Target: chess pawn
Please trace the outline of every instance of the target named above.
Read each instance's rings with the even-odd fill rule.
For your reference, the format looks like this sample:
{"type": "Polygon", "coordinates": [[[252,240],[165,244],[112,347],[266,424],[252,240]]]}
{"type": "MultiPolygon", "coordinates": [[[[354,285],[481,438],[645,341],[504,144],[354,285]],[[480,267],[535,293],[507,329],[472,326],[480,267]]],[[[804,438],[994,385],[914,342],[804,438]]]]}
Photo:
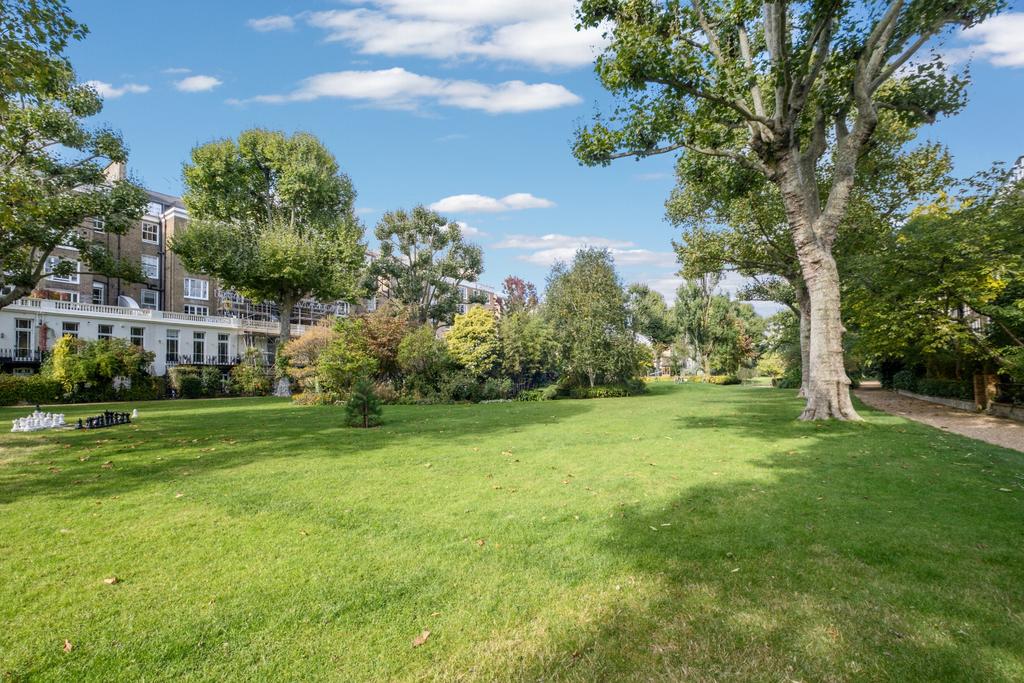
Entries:
{"type": "Polygon", "coordinates": [[[137,408],[133,410],[131,414],[131,418],[136,419],[138,418],[139,414],[139,412],[137,408]]]}

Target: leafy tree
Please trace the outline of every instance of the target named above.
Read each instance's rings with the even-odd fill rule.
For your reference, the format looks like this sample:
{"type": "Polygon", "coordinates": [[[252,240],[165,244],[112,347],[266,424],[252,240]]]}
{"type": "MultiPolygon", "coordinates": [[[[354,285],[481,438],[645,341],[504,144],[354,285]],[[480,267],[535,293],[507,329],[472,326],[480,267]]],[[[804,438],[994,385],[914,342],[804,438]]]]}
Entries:
{"type": "Polygon", "coordinates": [[[56,343],[41,370],[41,374],[60,382],[66,394],[72,394],[93,387],[113,387],[115,378],[140,379],[148,376],[148,369],[156,355],[152,352],[146,351],[124,339],[108,339],[89,341],[65,335],[56,343]]]}
{"type": "Polygon", "coordinates": [[[287,374],[300,388],[302,392],[322,393],[320,370],[320,357],[339,337],[332,324],[319,324],[309,327],[303,335],[286,343],[281,353],[287,361],[287,374]]]}
{"type": "Polygon", "coordinates": [[[556,351],[553,333],[546,319],[537,313],[521,310],[502,317],[498,330],[501,349],[501,371],[503,375],[519,382],[530,382],[538,380],[554,372],[556,351]]]}
{"type": "Polygon", "coordinates": [[[938,366],[945,359],[957,375],[962,363],[996,363],[1018,379],[1024,379],[1024,232],[1024,181],[1008,185],[1004,174],[986,174],[958,200],[947,196],[920,208],[905,225],[896,226],[879,240],[877,249],[854,260],[847,281],[847,315],[858,333],[857,344],[874,357],[929,360],[938,366]]]}
{"type": "Polygon", "coordinates": [[[459,288],[463,283],[476,282],[483,269],[482,251],[478,246],[465,242],[459,225],[422,206],[417,206],[411,211],[399,210],[385,213],[375,227],[375,235],[380,243],[380,255],[371,265],[365,287],[375,290],[381,281],[386,282],[392,298],[410,307],[414,319],[421,324],[429,322],[450,323],[460,304],[459,288]]]}
{"type": "Polygon", "coordinates": [[[341,318],[335,321],[334,330],[336,336],[320,354],[318,362],[318,373],[324,392],[335,397],[345,396],[359,380],[373,376],[379,369],[378,363],[372,354],[365,333],[366,322],[361,318],[351,319],[341,318]]]}
{"type": "Polygon", "coordinates": [[[385,379],[397,379],[401,373],[398,361],[398,349],[401,341],[409,331],[410,322],[407,308],[396,302],[386,299],[374,311],[363,316],[364,334],[370,353],[378,361],[378,373],[385,379]]]}
{"type": "Polygon", "coordinates": [[[445,336],[450,357],[458,364],[479,378],[489,375],[498,366],[500,349],[497,324],[493,313],[483,307],[475,306],[464,314],[455,316],[454,324],[445,336]]]}
{"type": "Polygon", "coordinates": [[[687,281],[679,287],[674,308],[679,332],[685,339],[696,360],[700,365],[705,375],[711,375],[713,370],[713,361],[721,345],[726,344],[734,330],[730,314],[730,302],[728,298],[715,292],[721,277],[715,274],[709,274],[696,280],[687,281]]]}
{"type": "Polygon", "coordinates": [[[217,277],[223,284],[256,301],[272,301],[278,305],[280,327],[277,351],[290,339],[290,315],[294,305],[307,296],[323,300],[356,299],[366,249],[361,242],[363,231],[352,211],[355,193],[347,176],[340,172],[335,158],[314,136],[300,132],[290,137],[280,132],[255,129],[242,132],[237,140],[225,139],[194,148],[183,172],[186,190],[183,198],[192,219],[187,229],[174,236],[171,246],[188,270],[217,277]]]}
{"type": "Polygon", "coordinates": [[[445,374],[449,370],[451,363],[445,342],[436,337],[434,329],[429,325],[424,324],[410,331],[402,340],[399,346],[397,360],[404,376],[407,387],[413,391],[425,395],[437,390],[445,374]]]}
{"type": "Polygon", "coordinates": [[[749,304],[740,302],[726,300],[726,311],[719,337],[719,342],[711,359],[711,364],[717,372],[733,375],[742,367],[750,367],[755,361],[761,350],[765,326],[763,321],[749,304]]]}
{"type": "Polygon", "coordinates": [[[503,293],[502,300],[503,311],[507,314],[512,314],[517,312],[534,310],[539,304],[539,296],[535,285],[516,276],[510,275],[503,280],[502,289],[503,293]]]}
{"type": "MultiPolygon", "coordinates": [[[[786,221],[785,209],[778,188],[757,172],[722,159],[700,155],[686,155],[677,164],[677,184],[666,206],[669,220],[682,227],[681,239],[675,246],[684,277],[695,278],[732,269],[752,281],[740,294],[740,299],[774,301],[786,305],[800,320],[801,364],[801,396],[805,396],[810,378],[810,300],[786,221]]],[[[947,186],[951,160],[943,146],[928,143],[908,152],[904,146],[913,140],[914,130],[890,118],[875,134],[872,145],[858,164],[857,181],[850,197],[851,207],[839,227],[836,248],[841,272],[843,255],[873,249],[876,235],[904,221],[913,204],[947,186]]],[[[823,172],[821,183],[823,190],[829,177],[823,172]]]]}
{"type": "Polygon", "coordinates": [[[584,164],[606,164],[618,157],[674,153],[717,157],[761,175],[779,190],[796,259],[811,302],[810,383],[803,419],[859,419],[851,403],[843,360],[839,275],[832,250],[856,184],[858,165],[884,116],[893,116],[913,127],[963,107],[966,78],[949,74],[940,58],[908,65],[923,46],[952,26],[972,26],[1006,6],[1001,0],[891,2],[779,2],[739,4],[722,0],[695,0],[688,4],[634,0],[583,0],[579,9],[580,27],[608,26],[609,45],[597,63],[597,72],[606,88],[624,100],[609,123],[599,117],[592,126],[579,131],[574,152],[584,164]]]}
{"type": "Polygon", "coordinates": [[[346,420],[350,427],[369,428],[379,425],[382,412],[380,402],[375,393],[373,382],[367,377],[361,377],[354,384],[345,405],[346,420]]]}
{"type": "MultiPolygon", "coordinates": [[[[75,73],[63,52],[70,41],[83,39],[88,29],[72,19],[63,0],[11,0],[0,9],[0,198],[0,309],[29,294],[46,274],[47,261],[56,247],[63,245],[79,249],[80,259],[91,272],[136,281],[143,279],[139,265],[121,259],[77,229],[87,216],[103,220],[108,234],[124,235],[141,214],[147,198],[142,189],[125,180],[108,181],[103,169],[110,163],[125,163],[128,154],[119,133],[105,128],[89,129],[82,121],[101,112],[102,100],[91,86],[76,83],[75,73]]],[[[75,265],[65,260],[53,272],[69,276],[75,265]]]]}
{"type": "Polygon", "coordinates": [[[676,335],[675,322],[670,314],[668,307],[663,296],[645,284],[633,283],[627,289],[627,298],[626,302],[631,326],[633,330],[649,338],[657,348],[663,349],[671,344],[676,335]]]}
{"type": "Polygon", "coordinates": [[[558,352],[559,369],[570,381],[587,382],[592,388],[600,382],[618,382],[635,378],[640,371],[638,344],[628,322],[625,294],[608,250],[583,249],[577,252],[571,265],[560,263],[553,267],[548,279],[545,312],[550,322],[558,352]]]}

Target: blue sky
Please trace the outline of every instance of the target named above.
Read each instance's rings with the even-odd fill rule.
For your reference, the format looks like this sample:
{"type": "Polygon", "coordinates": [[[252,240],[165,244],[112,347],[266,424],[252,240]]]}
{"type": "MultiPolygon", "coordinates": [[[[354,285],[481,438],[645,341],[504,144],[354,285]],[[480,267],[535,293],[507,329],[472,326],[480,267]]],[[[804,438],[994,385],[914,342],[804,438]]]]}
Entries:
{"type": "MultiPolygon", "coordinates": [[[[571,0],[374,0],[283,2],[224,2],[181,0],[173,4],[125,0],[71,1],[74,16],[90,26],[90,37],[70,49],[80,79],[95,81],[107,97],[100,121],[121,130],[130,148],[129,170],[150,189],[179,194],[181,166],[193,146],[255,126],[313,133],[324,141],[353,180],[359,195],[357,204],[372,244],[372,228],[383,210],[433,203],[449,218],[463,222],[470,238],[484,247],[486,271],[481,281],[497,286],[508,273],[542,284],[551,262],[586,244],[611,247],[625,281],[644,281],[669,295],[678,283],[670,242],[676,232],[663,220],[663,204],[672,186],[672,159],[623,160],[608,168],[580,168],[569,151],[574,129],[609,103],[594,76],[591,59],[600,36],[574,32],[571,0]]],[[[958,174],[970,174],[996,161],[1011,162],[1024,152],[1024,13],[1014,13],[952,38],[941,50],[963,64],[969,57],[973,79],[967,110],[926,130],[925,137],[946,142],[955,156],[958,174]]]]}

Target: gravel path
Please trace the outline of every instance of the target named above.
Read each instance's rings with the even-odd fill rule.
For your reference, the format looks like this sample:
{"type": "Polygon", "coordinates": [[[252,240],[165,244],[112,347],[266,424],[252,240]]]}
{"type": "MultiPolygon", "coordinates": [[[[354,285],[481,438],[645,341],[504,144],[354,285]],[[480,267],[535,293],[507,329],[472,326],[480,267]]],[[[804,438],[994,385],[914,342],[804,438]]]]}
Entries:
{"type": "Polygon", "coordinates": [[[873,408],[965,436],[1008,448],[1024,452],[1024,423],[979,413],[972,413],[904,396],[873,386],[863,385],[853,393],[864,403],[873,408]]]}

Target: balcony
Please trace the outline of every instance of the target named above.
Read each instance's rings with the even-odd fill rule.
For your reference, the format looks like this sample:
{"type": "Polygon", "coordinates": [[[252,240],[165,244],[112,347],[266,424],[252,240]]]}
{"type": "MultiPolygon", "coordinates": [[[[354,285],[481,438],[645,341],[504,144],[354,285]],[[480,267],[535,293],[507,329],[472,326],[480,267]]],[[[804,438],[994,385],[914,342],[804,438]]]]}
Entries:
{"type": "MultiPolygon", "coordinates": [[[[207,316],[146,309],[70,302],[46,299],[24,298],[3,309],[14,313],[51,314],[69,315],[109,320],[114,319],[142,323],[146,322],[217,328],[238,333],[254,333],[275,336],[279,329],[278,323],[273,321],[244,320],[240,318],[221,316],[207,316]]],[[[291,325],[291,336],[299,336],[306,331],[307,325],[291,325]]]]}

